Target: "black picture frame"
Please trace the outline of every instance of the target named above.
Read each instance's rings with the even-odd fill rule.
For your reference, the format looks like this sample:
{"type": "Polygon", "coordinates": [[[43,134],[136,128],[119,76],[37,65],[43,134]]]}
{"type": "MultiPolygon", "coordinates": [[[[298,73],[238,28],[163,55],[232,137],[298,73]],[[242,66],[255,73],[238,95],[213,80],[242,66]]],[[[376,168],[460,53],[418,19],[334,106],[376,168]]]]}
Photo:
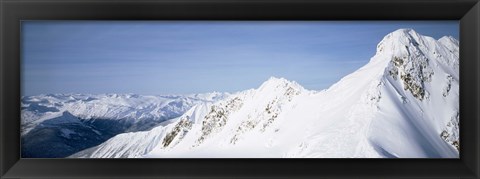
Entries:
{"type": "Polygon", "coordinates": [[[0,0],[1,29],[0,94],[0,178],[189,178],[193,177],[206,178],[476,178],[480,177],[479,153],[480,145],[479,130],[479,119],[480,85],[479,81],[480,61],[480,5],[479,0],[289,0],[138,0],[0,0]],[[460,20],[460,132],[461,146],[460,159],[20,159],[20,24],[21,20],[460,20]]]}

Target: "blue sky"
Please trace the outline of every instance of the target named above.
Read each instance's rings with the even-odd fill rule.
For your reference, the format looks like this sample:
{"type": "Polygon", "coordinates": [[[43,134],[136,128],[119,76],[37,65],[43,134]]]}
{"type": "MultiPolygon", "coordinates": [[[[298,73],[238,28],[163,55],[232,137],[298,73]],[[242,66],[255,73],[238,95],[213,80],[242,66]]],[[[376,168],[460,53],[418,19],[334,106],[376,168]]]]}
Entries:
{"type": "Polygon", "coordinates": [[[184,94],[216,91],[233,92],[247,89],[256,88],[271,76],[281,77],[296,81],[308,89],[320,90],[328,87],[346,75],[365,65],[374,54],[378,43],[386,34],[400,28],[412,28],[421,34],[438,38],[449,35],[459,39],[459,21],[298,21],[171,21],[23,21],[22,26],[22,95],[30,95],[60,93],[126,93],[149,94],[184,94]]]}

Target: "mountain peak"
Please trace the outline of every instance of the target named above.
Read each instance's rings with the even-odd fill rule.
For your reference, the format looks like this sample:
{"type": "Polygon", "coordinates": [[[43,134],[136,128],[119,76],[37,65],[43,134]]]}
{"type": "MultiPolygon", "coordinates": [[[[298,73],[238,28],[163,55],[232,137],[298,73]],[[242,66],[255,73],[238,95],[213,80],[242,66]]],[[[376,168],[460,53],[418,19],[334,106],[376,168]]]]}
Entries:
{"type": "Polygon", "coordinates": [[[414,30],[409,28],[402,28],[404,29],[399,29],[394,31],[390,33],[385,36],[381,43],[385,41],[394,42],[407,43],[408,45],[408,42],[419,41],[423,36],[419,34],[414,30]]]}
{"type": "Polygon", "coordinates": [[[427,54],[435,52],[435,46],[439,46],[438,45],[447,47],[451,51],[457,51],[459,42],[458,40],[451,36],[445,36],[437,40],[431,37],[422,35],[418,33],[415,30],[408,28],[396,30],[386,35],[377,46],[377,55],[384,56],[379,59],[384,59],[385,56],[398,57],[405,56],[409,56],[413,54],[419,54],[416,52],[422,52],[423,54],[427,54]]]}
{"type": "Polygon", "coordinates": [[[278,77],[273,76],[269,77],[269,79],[265,82],[290,82],[288,80],[282,77],[278,77]]]}
{"type": "Polygon", "coordinates": [[[401,34],[405,34],[416,33],[416,31],[411,28],[401,28],[399,29],[398,29],[392,32],[393,33],[401,34]]]}
{"type": "Polygon", "coordinates": [[[386,36],[392,38],[392,40],[408,39],[411,40],[418,40],[423,36],[418,33],[414,30],[410,28],[403,28],[401,29],[397,29],[386,36]]]}
{"type": "Polygon", "coordinates": [[[430,37],[424,36],[419,34],[412,29],[405,28],[407,29],[399,29],[392,32],[386,35],[377,46],[377,54],[381,54],[389,56],[402,56],[406,54],[409,54],[411,50],[417,49],[422,46],[427,46],[429,42],[437,41],[430,37]]]}
{"type": "Polygon", "coordinates": [[[301,85],[294,81],[290,81],[284,78],[280,77],[280,78],[272,76],[260,86],[259,90],[270,88],[287,87],[291,87],[299,90],[303,90],[304,89],[301,85]]]}
{"type": "Polygon", "coordinates": [[[272,85],[287,84],[292,83],[292,82],[284,78],[280,77],[281,78],[277,77],[271,76],[268,80],[263,83],[262,86],[268,85],[272,85]]]}
{"type": "Polygon", "coordinates": [[[459,46],[459,41],[455,38],[451,36],[445,36],[441,37],[438,41],[440,43],[445,45],[449,44],[453,44],[454,45],[459,46]]]}

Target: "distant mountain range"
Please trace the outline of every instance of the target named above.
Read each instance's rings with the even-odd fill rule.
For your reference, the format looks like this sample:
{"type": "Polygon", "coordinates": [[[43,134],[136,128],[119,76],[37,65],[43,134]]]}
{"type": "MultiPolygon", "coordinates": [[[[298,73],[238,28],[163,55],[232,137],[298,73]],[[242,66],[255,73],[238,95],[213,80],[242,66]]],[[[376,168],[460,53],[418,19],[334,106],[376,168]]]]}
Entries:
{"type": "Polygon", "coordinates": [[[29,157],[116,158],[183,158],[214,158],[218,157],[237,158],[283,158],[459,158],[459,42],[451,37],[433,38],[421,35],[411,29],[400,29],[389,34],[378,44],[376,53],[365,66],[346,76],[326,90],[314,91],[305,89],[298,83],[281,78],[271,77],[258,88],[230,94],[215,93],[200,95],[178,96],[100,95],[51,95],[22,97],[22,156],[29,157]]]}
{"type": "Polygon", "coordinates": [[[197,104],[208,103],[222,99],[230,94],[214,92],[215,93],[188,95],[148,96],[129,94],[122,95],[116,94],[90,95],[78,94],[63,94],[45,95],[22,97],[21,102],[22,108],[21,112],[22,118],[22,157],[66,157],[80,151],[100,144],[110,138],[121,133],[141,131],[149,130],[157,126],[169,123],[169,120],[178,117],[197,104]]]}

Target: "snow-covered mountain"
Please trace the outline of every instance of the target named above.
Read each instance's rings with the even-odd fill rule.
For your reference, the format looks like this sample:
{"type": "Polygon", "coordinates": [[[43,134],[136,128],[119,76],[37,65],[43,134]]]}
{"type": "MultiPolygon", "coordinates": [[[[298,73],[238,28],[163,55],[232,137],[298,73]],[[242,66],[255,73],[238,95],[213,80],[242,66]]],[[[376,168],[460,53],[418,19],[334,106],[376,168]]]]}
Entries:
{"type": "Polygon", "coordinates": [[[357,157],[362,158],[392,157],[411,158],[458,158],[459,151],[459,42],[451,37],[443,37],[439,40],[419,34],[411,29],[400,29],[389,34],[378,44],[376,53],[365,66],[346,76],[328,89],[321,91],[309,91],[296,83],[282,78],[270,78],[258,88],[237,93],[217,102],[198,104],[183,115],[167,124],[156,127],[149,131],[127,133],[118,135],[97,146],[73,155],[72,157],[206,157],[286,157],[343,158],[357,157]]]}
{"type": "Polygon", "coordinates": [[[207,103],[225,98],[229,94],[215,92],[214,93],[183,95],[147,96],[128,94],[121,95],[117,94],[86,95],[80,94],[59,94],[30,96],[22,97],[21,102],[22,108],[21,112],[22,142],[22,156],[27,157],[64,157],[84,149],[95,146],[120,133],[150,130],[168,120],[179,117],[196,104],[207,103]]]}
{"type": "MultiPolygon", "coordinates": [[[[177,132],[183,132],[181,128],[176,126],[188,125],[187,121],[195,121],[203,118],[207,111],[212,104],[207,102],[206,103],[195,106],[178,118],[166,121],[160,125],[148,131],[122,133],[99,145],[75,154],[71,157],[88,157],[92,156],[106,158],[134,158],[146,154],[158,145],[162,145],[161,142],[164,137],[167,136],[167,132],[175,131],[177,132]]],[[[167,144],[167,141],[163,142],[167,144]]]]}
{"type": "Polygon", "coordinates": [[[34,127],[46,120],[61,116],[64,112],[68,112],[77,117],[88,121],[101,119],[122,121],[133,124],[143,121],[153,121],[156,123],[171,119],[179,116],[196,104],[204,102],[212,102],[223,98],[229,94],[227,93],[212,92],[212,93],[185,95],[144,96],[133,94],[106,94],[96,95],[74,94],[54,94],[22,97],[21,103],[22,107],[22,134],[26,134],[34,127]]]}

